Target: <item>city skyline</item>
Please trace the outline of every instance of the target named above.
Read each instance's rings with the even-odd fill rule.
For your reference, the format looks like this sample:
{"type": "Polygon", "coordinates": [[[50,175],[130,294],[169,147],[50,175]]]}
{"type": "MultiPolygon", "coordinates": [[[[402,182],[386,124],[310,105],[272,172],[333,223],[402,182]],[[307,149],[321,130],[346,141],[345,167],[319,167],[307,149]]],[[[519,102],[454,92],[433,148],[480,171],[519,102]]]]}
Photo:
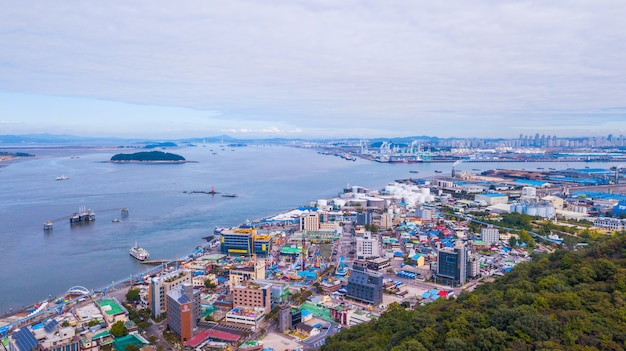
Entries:
{"type": "Polygon", "coordinates": [[[460,1],[438,4],[395,1],[382,3],[342,2],[234,2],[207,4],[201,1],[178,4],[167,2],[101,4],[93,1],[82,5],[48,2],[33,5],[11,0],[0,13],[0,107],[0,134],[68,134],[92,137],[129,137],[163,139],[191,138],[226,134],[238,138],[361,138],[435,135],[445,138],[510,138],[538,133],[560,137],[626,135],[623,99],[626,71],[622,64],[626,51],[626,29],[620,18],[626,7],[622,2],[569,3],[477,2],[470,5],[460,1]]]}

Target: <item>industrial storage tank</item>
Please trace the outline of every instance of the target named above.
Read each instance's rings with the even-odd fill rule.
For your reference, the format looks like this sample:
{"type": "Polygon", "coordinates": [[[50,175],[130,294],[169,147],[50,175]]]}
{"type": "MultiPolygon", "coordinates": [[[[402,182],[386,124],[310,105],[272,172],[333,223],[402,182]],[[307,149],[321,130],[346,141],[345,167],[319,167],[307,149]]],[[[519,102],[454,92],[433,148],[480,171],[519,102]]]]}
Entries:
{"type": "Polygon", "coordinates": [[[546,218],[554,218],[555,216],[555,209],[553,205],[547,205],[546,218]]]}
{"type": "Polygon", "coordinates": [[[537,206],[533,204],[532,205],[528,205],[527,210],[527,214],[530,216],[536,216],[538,211],[537,206]]]}
{"type": "Polygon", "coordinates": [[[429,196],[430,194],[430,188],[421,188],[421,194],[425,196],[429,196]]]}
{"type": "Polygon", "coordinates": [[[341,199],[335,199],[334,198],[333,203],[339,207],[341,207],[345,206],[346,202],[345,200],[341,199]]]}
{"type": "Polygon", "coordinates": [[[317,202],[318,207],[326,207],[328,205],[328,201],[325,199],[318,199],[317,202]]]}
{"type": "Polygon", "coordinates": [[[547,206],[545,205],[537,205],[537,216],[544,218],[546,217],[547,210],[547,206]]]}

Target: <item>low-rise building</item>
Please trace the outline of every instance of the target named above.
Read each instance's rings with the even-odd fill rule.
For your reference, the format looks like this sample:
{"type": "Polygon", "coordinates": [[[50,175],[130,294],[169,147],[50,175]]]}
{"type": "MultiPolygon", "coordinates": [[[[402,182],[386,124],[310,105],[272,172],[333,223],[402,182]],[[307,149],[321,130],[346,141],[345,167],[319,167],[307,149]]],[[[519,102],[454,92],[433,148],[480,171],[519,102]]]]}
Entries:
{"type": "Polygon", "coordinates": [[[129,320],[128,313],[118,301],[112,298],[108,298],[97,302],[97,306],[98,305],[104,317],[106,323],[109,327],[115,323],[119,321],[126,322],[129,320]]]}
{"type": "Polygon", "coordinates": [[[232,310],[226,314],[226,322],[244,325],[257,328],[263,319],[265,315],[264,309],[260,308],[254,308],[236,307],[232,310]]]}

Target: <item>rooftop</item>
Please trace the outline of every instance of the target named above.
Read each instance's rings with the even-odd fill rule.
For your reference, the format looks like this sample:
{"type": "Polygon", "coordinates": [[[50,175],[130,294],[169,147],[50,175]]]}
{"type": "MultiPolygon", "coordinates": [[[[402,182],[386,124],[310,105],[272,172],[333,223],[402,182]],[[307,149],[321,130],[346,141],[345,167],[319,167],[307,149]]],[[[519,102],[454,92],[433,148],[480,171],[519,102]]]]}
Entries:
{"type": "Polygon", "coordinates": [[[120,307],[122,306],[118,305],[116,301],[112,299],[106,299],[96,302],[107,315],[115,315],[124,313],[124,310],[120,307]]]}

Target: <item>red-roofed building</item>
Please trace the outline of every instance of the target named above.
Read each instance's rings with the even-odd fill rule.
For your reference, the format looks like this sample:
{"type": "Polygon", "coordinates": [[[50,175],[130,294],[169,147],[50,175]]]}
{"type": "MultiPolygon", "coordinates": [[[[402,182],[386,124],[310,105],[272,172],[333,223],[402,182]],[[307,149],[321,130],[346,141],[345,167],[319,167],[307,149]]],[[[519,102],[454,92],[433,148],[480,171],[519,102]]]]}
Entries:
{"type": "Polygon", "coordinates": [[[184,346],[190,348],[194,349],[204,342],[208,339],[211,339],[217,341],[221,341],[229,343],[236,343],[240,340],[240,336],[236,334],[226,332],[214,330],[203,330],[195,336],[184,343],[184,346]]]}

